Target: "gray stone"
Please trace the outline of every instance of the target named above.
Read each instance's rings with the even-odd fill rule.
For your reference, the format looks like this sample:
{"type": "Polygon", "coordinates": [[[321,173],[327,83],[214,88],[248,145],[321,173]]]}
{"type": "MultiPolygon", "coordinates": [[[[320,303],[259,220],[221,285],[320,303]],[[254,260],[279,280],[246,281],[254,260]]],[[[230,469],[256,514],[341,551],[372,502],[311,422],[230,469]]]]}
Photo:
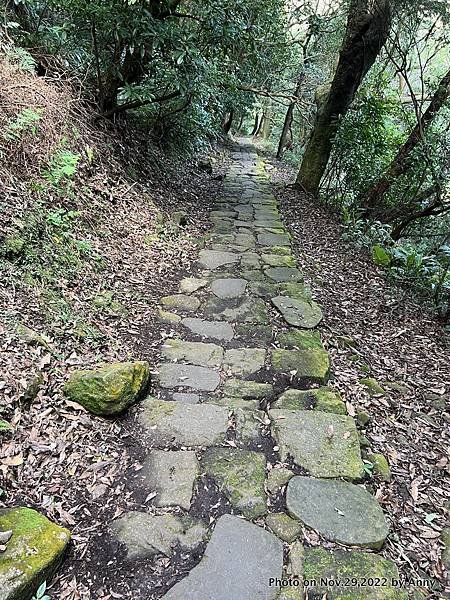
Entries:
{"type": "Polygon", "coordinates": [[[238,255],[234,253],[223,251],[205,250],[200,251],[200,265],[205,268],[213,270],[221,266],[226,265],[237,263],[239,259],[238,255]]]}
{"type": "Polygon", "coordinates": [[[297,282],[297,283],[284,282],[277,285],[279,295],[288,296],[295,299],[300,299],[308,302],[312,302],[312,294],[310,286],[304,283],[297,282]]]}
{"type": "Polygon", "coordinates": [[[287,323],[291,325],[308,329],[311,329],[317,326],[323,318],[322,312],[319,306],[313,301],[310,302],[296,298],[291,298],[287,296],[280,296],[272,298],[272,302],[276,308],[280,311],[287,323]]]}
{"type": "Polygon", "coordinates": [[[279,267],[272,267],[264,270],[265,275],[271,279],[277,282],[296,282],[300,281],[304,278],[301,273],[297,268],[279,267]]]}
{"type": "Polygon", "coordinates": [[[158,375],[159,385],[164,388],[186,387],[201,391],[214,391],[218,386],[220,382],[220,376],[218,372],[204,367],[198,366],[168,363],[159,366],[158,375]]]}
{"type": "Polygon", "coordinates": [[[233,397],[240,397],[246,399],[261,399],[266,398],[273,393],[273,386],[270,384],[261,383],[237,379],[230,379],[225,384],[223,390],[225,395],[233,397]]]}
{"type": "Polygon", "coordinates": [[[350,417],[315,411],[308,411],[272,409],[268,412],[272,423],[273,434],[279,445],[281,458],[284,462],[291,455],[296,464],[308,470],[312,476],[329,478],[340,477],[351,479],[358,479],[362,477],[364,472],[363,463],[361,457],[358,435],[354,421],[350,417]]]}
{"type": "Polygon", "coordinates": [[[161,353],[164,358],[173,361],[185,361],[196,365],[213,367],[221,365],[223,360],[224,352],[222,347],[211,343],[189,342],[179,339],[166,339],[161,348],[161,353]]]}
{"type": "Polygon", "coordinates": [[[198,394],[192,393],[174,393],[172,397],[173,397],[173,400],[189,404],[195,404],[199,403],[200,397],[198,394]]]}
{"type": "Polygon", "coordinates": [[[262,254],[263,262],[272,267],[281,267],[296,268],[296,262],[294,258],[290,255],[265,254],[262,254]]]}
{"type": "Polygon", "coordinates": [[[194,451],[167,451],[153,450],[144,462],[140,475],[143,479],[150,492],[157,492],[154,503],[158,507],[178,506],[186,510],[190,509],[194,483],[199,473],[199,464],[194,451]]]}
{"type": "Polygon", "coordinates": [[[328,540],[352,546],[366,547],[377,550],[381,548],[388,534],[389,529],[382,511],[376,499],[363,488],[347,482],[296,476],[290,480],[287,488],[286,505],[290,514],[321,534],[328,540]]]}
{"type": "Polygon", "coordinates": [[[272,494],[276,494],[294,475],[293,471],[283,467],[279,468],[273,468],[269,471],[266,482],[266,487],[268,491],[272,494]]]}
{"type": "Polygon", "coordinates": [[[196,297],[183,294],[179,294],[175,295],[167,296],[161,298],[161,304],[167,308],[176,309],[183,311],[196,311],[200,306],[200,301],[196,297]]]}
{"type": "Polygon", "coordinates": [[[408,600],[409,594],[391,582],[400,581],[399,572],[394,562],[376,554],[357,551],[346,551],[335,549],[331,551],[317,547],[315,548],[305,548],[301,567],[293,574],[300,575],[299,570],[301,570],[304,579],[312,584],[307,589],[311,600],[325,597],[329,600],[358,600],[362,598],[370,600],[408,600]],[[327,580],[333,582],[349,580],[351,584],[353,579],[356,584],[343,587],[321,585],[327,580]],[[369,580],[380,583],[380,585],[363,585],[369,580]]]}
{"type": "Polygon", "coordinates": [[[149,398],[142,403],[143,410],[138,417],[145,431],[146,436],[152,444],[163,447],[173,444],[184,446],[209,446],[222,443],[225,438],[228,425],[228,411],[226,407],[222,407],[211,404],[198,404],[192,405],[174,401],[170,402],[149,398]]]}
{"type": "Polygon", "coordinates": [[[227,366],[233,374],[244,375],[252,374],[258,371],[264,367],[266,352],[264,349],[252,348],[242,348],[238,349],[234,349],[226,350],[224,360],[224,366],[227,366]]]}
{"type": "Polygon", "coordinates": [[[274,600],[280,588],[269,585],[269,578],[281,578],[283,563],[283,547],[281,542],[272,534],[257,526],[231,515],[224,515],[218,520],[201,562],[189,574],[166,593],[162,600],[274,600]]]}
{"type": "Polygon", "coordinates": [[[188,517],[180,518],[170,514],[158,516],[140,512],[130,512],[110,524],[110,528],[114,537],[126,546],[128,560],[144,559],[157,554],[163,554],[169,557],[172,555],[174,547],[179,544],[186,549],[193,550],[201,543],[206,535],[206,529],[204,525],[188,517]]]}
{"type": "Polygon", "coordinates": [[[247,252],[243,254],[242,253],[241,264],[242,268],[246,269],[251,268],[259,269],[260,265],[259,255],[253,252],[247,252]]]}
{"type": "Polygon", "coordinates": [[[264,454],[235,448],[208,448],[202,459],[202,469],[213,478],[221,492],[228,498],[233,507],[240,511],[246,518],[253,519],[267,513],[267,497],[264,488],[266,460],[264,454]]]}
{"type": "Polygon", "coordinates": [[[248,345],[268,346],[272,340],[273,331],[271,327],[267,325],[259,325],[251,323],[239,323],[235,325],[236,337],[243,341],[248,345]]]}
{"type": "Polygon", "coordinates": [[[180,284],[180,289],[182,293],[190,294],[195,292],[200,289],[205,287],[209,282],[205,279],[195,278],[193,277],[183,278],[180,284]]]}
{"type": "Polygon", "coordinates": [[[214,294],[218,297],[222,299],[231,298],[238,298],[244,295],[247,284],[247,281],[243,279],[237,279],[229,278],[227,279],[220,279],[214,280],[211,284],[211,289],[214,294]]]}
{"type": "Polygon", "coordinates": [[[158,316],[160,321],[171,324],[175,325],[181,322],[182,318],[182,317],[175,313],[173,313],[169,311],[165,311],[159,308],[158,312],[158,316]]]}
{"type": "Polygon", "coordinates": [[[311,409],[338,414],[347,414],[346,406],[341,397],[338,391],[328,387],[323,387],[315,389],[307,390],[289,389],[284,392],[276,401],[273,405],[274,408],[293,410],[309,410],[311,409]]]}
{"type": "Polygon", "coordinates": [[[219,320],[267,324],[269,320],[268,310],[264,301],[259,298],[247,298],[235,304],[237,300],[220,300],[216,298],[211,298],[206,304],[204,310],[206,315],[214,319],[219,320]]]}
{"type": "MultiPolygon", "coordinates": [[[[266,416],[264,412],[259,410],[254,410],[244,405],[233,409],[234,416],[236,421],[236,439],[244,444],[249,444],[258,442],[260,439],[260,432],[262,423],[264,423],[266,416]]],[[[248,405],[251,401],[245,400],[243,402],[248,405]]]]}
{"type": "Polygon", "coordinates": [[[180,322],[193,333],[203,337],[207,337],[219,340],[231,341],[234,336],[234,330],[231,324],[223,322],[208,321],[197,318],[185,318],[180,322]]]}
{"type": "Polygon", "coordinates": [[[290,543],[300,536],[302,528],[299,522],[284,513],[273,513],[266,516],[266,523],[275,535],[285,542],[290,543]]]}
{"type": "Polygon", "coordinates": [[[290,237],[286,234],[285,234],[260,233],[257,238],[258,244],[265,246],[290,246],[290,237]]]}

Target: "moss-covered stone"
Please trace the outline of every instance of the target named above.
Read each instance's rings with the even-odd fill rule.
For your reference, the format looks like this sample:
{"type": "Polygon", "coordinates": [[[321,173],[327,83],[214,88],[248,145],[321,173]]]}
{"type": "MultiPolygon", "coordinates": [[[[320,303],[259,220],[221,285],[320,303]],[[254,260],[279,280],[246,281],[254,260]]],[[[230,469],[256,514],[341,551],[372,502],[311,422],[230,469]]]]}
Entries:
{"type": "Polygon", "coordinates": [[[376,379],[372,378],[362,378],[359,383],[365,387],[370,396],[380,395],[385,394],[385,390],[381,386],[376,379]]]}
{"type": "Polygon", "coordinates": [[[399,574],[397,568],[393,562],[378,555],[355,551],[347,552],[340,550],[328,551],[322,548],[305,548],[305,555],[303,565],[303,577],[312,598],[321,598],[326,594],[327,599],[332,600],[336,599],[343,600],[360,600],[365,597],[371,600],[408,600],[408,593],[397,587],[392,586],[392,581],[399,580],[399,574]],[[337,581],[345,581],[347,578],[350,583],[354,580],[358,585],[351,587],[331,585],[337,581]],[[368,579],[379,580],[380,585],[374,586],[365,585],[361,587],[368,579]],[[325,580],[330,580],[330,585],[321,585],[325,580]],[[384,580],[386,585],[381,585],[384,580]]]}
{"type": "Polygon", "coordinates": [[[296,348],[305,350],[310,349],[319,349],[323,350],[320,334],[318,331],[304,331],[292,328],[278,333],[275,340],[283,347],[291,349],[292,348],[296,348]]]}
{"type": "Polygon", "coordinates": [[[295,268],[297,265],[296,261],[293,256],[286,254],[281,255],[273,254],[262,254],[262,259],[264,263],[270,266],[275,267],[284,267],[295,268]]]}
{"type": "Polygon", "coordinates": [[[377,477],[382,481],[387,482],[391,481],[391,471],[388,462],[386,458],[383,454],[377,453],[368,452],[366,455],[368,460],[373,466],[373,475],[377,477]]]}
{"type": "Polygon", "coordinates": [[[310,302],[312,299],[311,289],[307,284],[298,282],[297,283],[289,282],[285,282],[278,285],[278,294],[288,296],[292,298],[305,300],[310,302]]]}
{"type": "Polygon", "coordinates": [[[31,328],[23,324],[19,324],[16,329],[16,331],[20,339],[26,343],[32,346],[40,346],[50,350],[49,339],[44,335],[37,332],[31,328]]]}
{"type": "Polygon", "coordinates": [[[161,303],[165,308],[173,309],[190,312],[198,310],[200,306],[200,301],[195,296],[191,296],[183,294],[176,294],[174,295],[166,296],[161,298],[161,303]]]}
{"type": "Polygon", "coordinates": [[[251,345],[253,344],[256,346],[261,344],[264,345],[268,344],[271,342],[273,334],[271,327],[266,325],[249,324],[243,323],[239,323],[235,325],[235,331],[238,337],[243,339],[251,345]]]}
{"type": "Polygon", "coordinates": [[[286,542],[291,543],[300,535],[302,528],[298,520],[293,519],[284,513],[273,513],[266,516],[266,522],[267,525],[277,537],[286,542]]]}
{"type": "Polygon", "coordinates": [[[6,236],[3,242],[3,253],[7,256],[13,256],[11,257],[19,256],[24,250],[26,242],[24,238],[17,234],[11,234],[6,236]]]}
{"type": "Polygon", "coordinates": [[[239,510],[247,519],[253,519],[265,514],[267,510],[267,498],[264,488],[266,459],[262,453],[231,448],[216,448],[207,449],[202,460],[202,467],[215,481],[221,491],[226,495],[233,507],[239,510]]]}
{"type": "Polygon", "coordinates": [[[162,322],[172,324],[177,324],[181,322],[182,318],[182,317],[174,313],[160,309],[159,308],[158,314],[159,320],[162,322]]]}
{"type": "Polygon", "coordinates": [[[273,468],[269,471],[266,482],[266,486],[268,491],[272,494],[276,494],[283,486],[287,484],[290,479],[294,476],[294,472],[286,468],[283,467],[279,468],[273,468]]]}
{"type": "Polygon", "coordinates": [[[0,553],[0,600],[29,600],[42,582],[50,579],[60,563],[71,536],[69,531],[56,525],[34,510],[27,508],[15,508],[13,509],[0,511],[0,531],[12,531],[12,536],[8,542],[5,552],[0,553]]]}
{"type": "Polygon", "coordinates": [[[356,416],[357,420],[360,425],[364,427],[369,423],[371,418],[369,414],[365,411],[361,410],[358,410],[356,416]]]}
{"type": "Polygon", "coordinates": [[[319,348],[314,349],[300,350],[291,350],[277,349],[272,351],[271,358],[271,362],[273,370],[278,373],[288,373],[295,372],[296,377],[317,383],[326,383],[330,374],[330,365],[328,353],[324,350],[319,348]]]}
{"type": "Polygon", "coordinates": [[[77,402],[94,414],[106,416],[111,416],[119,414],[136,401],[148,385],[150,374],[149,364],[145,361],[114,363],[101,366],[97,369],[81,371],[77,371],[71,374],[69,381],[64,385],[64,392],[71,400],[77,402]]]}
{"type": "Polygon", "coordinates": [[[306,390],[288,389],[278,398],[272,407],[293,410],[307,410],[314,409],[322,412],[326,412],[338,414],[346,414],[346,407],[338,391],[328,387],[323,387],[316,389],[306,390]]]}
{"type": "Polygon", "coordinates": [[[270,252],[271,254],[282,255],[290,255],[291,251],[289,247],[283,246],[279,246],[275,245],[270,247],[270,252]]]}

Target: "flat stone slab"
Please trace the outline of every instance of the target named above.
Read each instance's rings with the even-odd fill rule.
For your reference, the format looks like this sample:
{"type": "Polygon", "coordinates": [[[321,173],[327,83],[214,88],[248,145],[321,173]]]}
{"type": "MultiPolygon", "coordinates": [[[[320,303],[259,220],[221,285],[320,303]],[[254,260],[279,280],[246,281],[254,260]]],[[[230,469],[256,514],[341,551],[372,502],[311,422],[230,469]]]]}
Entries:
{"type": "Polygon", "coordinates": [[[377,550],[381,548],[388,534],[389,529],[383,513],[376,499],[363,488],[347,482],[296,476],[290,480],[287,487],[286,502],[287,509],[291,515],[318,532],[331,541],[353,546],[365,547],[377,550]]]}
{"type": "Polygon", "coordinates": [[[161,353],[164,358],[173,361],[185,361],[195,365],[210,367],[219,366],[222,364],[224,353],[223,348],[215,344],[209,343],[193,342],[189,342],[179,339],[166,339],[164,343],[161,347],[161,353]]]}
{"type": "Polygon", "coordinates": [[[244,295],[246,287],[248,282],[244,279],[238,279],[228,278],[226,279],[220,279],[214,280],[211,284],[211,289],[214,294],[218,297],[223,299],[230,298],[238,298],[244,295]]]}
{"type": "Polygon", "coordinates": [[[186,294],[190,294],[195,292],[204,287],[208,284],[208,280],[199,278],[189,277],[181,280],[180,287],[181,292],[186,294]]]}
{"type": "Polygon", "coordinates": [[[223,391],[226,396],[237,397],[245,399],[262,399],[270,396],[273,392],[273,386],[270,384],[261,383],[237,379],[229,379],[224,385],[223,391]]]}
{"type": "Polygon", "coordinates": [[[279,267],[296,268],[296,262],[292,255],[288,255],[266,254],[262,254],[262,259],[264,263],[272,267],[279,267]]]}
{"type": "Polygon", "coordinates": [[[156,506],[163,507],[178,506],[188,511],[190,508],[193,491],[194,483],[199,473],[199,464],[194,451],[167,451],[153,450],[143,463],[143,467],[139,474],[148,490],[157,494],[153,501],[156,506]]]}
{"type": "Polygon", "coordinates": [[[239,255],[229,252],[223,251],[205,250],[201,250],[199,257],[200,265],[207,269],[213,270],[221,266],[237,263],[239,259],[239,255]]]}
{"type": "Polygon", "coordinates": [[[200,306],[200,301],[196,297],[183,294],[177,294],[175,295],[166,296],[161,298],[161,304],[167,308],[193,312],[197,310],[200,306]]]}
{"type": "Polygon", "coordinates": [[[197,318],[186,318],[181,321],[182,326],[183,325],[193,333],[197,335],[218,340],[231,341],[234,336],[234,330],[231,324],[223,322],[208,321],[197,318]]]}
{"type": "Polygon", "coordinates": [[[289,373],[293,374],[300,379],[306,379],[312,382],[319,383],[326,383],[329,377],[330,369],[329,355],[324,349],[318,348],[312,348],[308,349],[294,350],[276,349],[271,352],[271,362],[273,370],[278,373],[289,373]]]}
{"type": "Polygon", "coordinates": [[[282,540],[288,543],[293,542],[300,534],[302,530],[301,524],[297,520],[293,519],[284,513],[272,513],[266,516],[266,523],[273,533],[282,540]]]}
{"type": "Polygon", "coordinates": [[[195,404],[199,403],[200,397],[198,394],[192,393],[183,393],[177,392],[172,395],[173,399],[173,400],[189,404],[195,404]]]}
{"type": "Polygon", "coordinates": [[[361,457],[358,435],[354,420],[350,417],[315,411],[309,411],[270,409],[269,414],[272,424],[272,430],[279,447],[282,461],[292,456],[296,464],[308,470],[313,477],[334,478],[341,477],[351,479],[360,479],[364,473],[363,463],[361,457]]]}
{"type": "Polygon", "coordinates": [[[271,279],[279,283],[284,282],[297,282],[302,281],[303,277],[301,272],[297,268],[281,267],[272,267],[264,270],[265,275],[271,279]]]}
{"type": "Polygon", "coordinates": [[[309,301],[296,298],[291,298],[287,296],[278,296],[272,299],[272,303],[280,312],[287,323],[291,325],[308,329],[311,329],[317,326],[323,318],[323,314],[321,308],[313,301],[309,301]]]}
{"type": "Polygon", "coordinates": [[[45,580],[49,581],[62,559],[64,553],[70,541],[71,535],[67,529],[60,527],[39,513],[29,508],[18,508],[0,510],[0,532],[13,532],[4,551],[0,553],[0,600],[19,600],[31,598],[41,583],[45,580]]]}
{"type": "Polygon", "coordinates": [[[205,306],[204,311],[207,316],[217,320],[223,320],[233,322],[247,322],[265,324],[269,323],[269,316],[266,304],[261,298],[247,298],[241,301],[237,300],[224,300],[211,297],[205,306]]]}
{"type": "Polygon", "coordinates": [[[159,385],[164,388],[186,387],[201,391],[213,391],[220,385],[220,377],[219,373],[208,368],[199,366],[188,365],[167,363],[159,366],[158,375],[159,385]]]}
{"type": "Polygon", "coordinates": [[[293,410],[311,410],[311,409],[338,414],[346,415],[347,411],[346,406],[339,392],[329,387],[323,387],[315,389],[307,390],[289,389],[284,392],[274,403],[271,407],[275,408],[293,410]]]}
{"type": "Polygon", "coordinates": [[[214,405],[215,404],[187,404],[182,402],[158,400],[154,398],[148,398],[142,404],[143,410],[139,416],[139,420],[145,431],[146,435],[151,443],[163,447],[173,444],[184,446],[209,446],[222,443],[225,438],[228,425],[228,408],[214,405]]]}
{"type": "Polygon", "coordinates": [[[266,354],[266,350],[257,348],[242,348],[238,349],[234,349],[226,350],[224,360],[224,367],[226,365],[233,374],[242,375],[247,375],[255,373],[264,367],[266,354]]]}
{"type": "Polygon", "coordinates": [[[272,534],[257,526],[231,515],[224,515],[218,520],[201,562],[192,570],[188,576],[178,583],[164,595],[163,600],[275,600],[280,588],[269,585],[269,578],[281,578],[283,563],[283,547],[281,542],[272,534]]]}
{"type": "Polygon", "coordinates": [[[207,531],[204,525],[189,517],[177,517],[171,514],[167,514],[159,516],[140,512],[130,512],[110,524],[110,528],[114,537],[126,547],[128,560],[144,559],[157,554],[163,554],[169,557],[172,555],[175,546],[180,545],[187,550],[193,550],[201,543],[206,536],[207,531]]]}
{"type": "Polygon", "coordinates": [[[316,547],[316,548],[304,548],[302,573],[293,573],[293,575],[300,575],[311,584],[308,588],[311,599],[326,597],[329,600],[361,600],[361,598],[372,600],[408,600],[408,592],[393,586],[391,582],[400,580],[398,570],[394,562],[376,554],[357,551],[345,551],[337,549],[330,551],[316,547]],[[357,584],[339,588],[330,582],[345,581],[349,578],[357,584]],[[367,585],[368,579],[381,585],[373,586],[367,585]],[[330,585],[321,584],[329,581],[330,585]]]}
{"type": "Polygon", "coordinates": [[[266,459],[263,453],[232,448],[208,448],[202,459],[201,466],[206,473],[213,478],[219,488],[229,500],[233,507],[240,511],[246,518],[253,519],[267,513],[267,496],[264,488],[266,459]]]}
{"type": "Polygon", "coordinates": [[[257,240],[258,244],[264,246],[290,246],[290,237],[286,234],[262,233],[258,235],[257,240]]]}

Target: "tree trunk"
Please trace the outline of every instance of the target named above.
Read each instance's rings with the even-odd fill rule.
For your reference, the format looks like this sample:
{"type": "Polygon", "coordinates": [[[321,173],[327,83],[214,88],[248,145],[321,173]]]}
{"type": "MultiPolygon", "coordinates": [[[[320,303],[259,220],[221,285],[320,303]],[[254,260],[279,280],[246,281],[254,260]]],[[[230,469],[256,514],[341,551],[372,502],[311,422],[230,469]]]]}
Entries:
{"type": "Polygon", "coordinates": [[[443,106],[449,97],[450,93],[450,69],[442,79],[427,109],[420,118],[419,121],[410,134],[407,140],[401,148],[385,173],[379,180],[364,196],[361,203],[365,209],[364,216],[369,216],[376,206],[378,206],[385,195],[389,190],[394,180],[406,173],[410,165],[412,152],[423,138],[436,115],[443,106]]]}
{"type": "Polygon", "coordinates": [[[329,94],[322,108],[318,110],[312,133],[307,145],[296,183],[308,192],[317,193],[332,150],[332,141],[339,125],[339,121],[347,112],[363,79],[375,61],[377,56],[387,39],[391,24],[391,15],[390,0],[350,0],[349,11],[346,32],[340,54],[339,60],[329,94]]]}
{"type": "Polygon", "coordinates": [[[227,112],[223,121],[222,126],[224,133],[227,134],[230,132],[234,116],[234,110],[232,109],[228,112],[227,112]]]}
{"type": "Polygon", "coordinates": [[[259,115],[257,111],[255,114],[255,120],[253,129],[251,135],[254,136],[255,136],[259,128],[259,115]]]}
{"type": "MultiPolygon", "coordinates": [[[[288,135],[291,130],[296,102],[291,102],[288,107],[284,122],[282,131],[279,142],[276,158],[279,160],[282,158],[285,147],[286,147],[288,135]]],[[[296,98],[300,95],[301,84],[304,77],[303,75],[299,80],[294,94],[296,98]]]]}

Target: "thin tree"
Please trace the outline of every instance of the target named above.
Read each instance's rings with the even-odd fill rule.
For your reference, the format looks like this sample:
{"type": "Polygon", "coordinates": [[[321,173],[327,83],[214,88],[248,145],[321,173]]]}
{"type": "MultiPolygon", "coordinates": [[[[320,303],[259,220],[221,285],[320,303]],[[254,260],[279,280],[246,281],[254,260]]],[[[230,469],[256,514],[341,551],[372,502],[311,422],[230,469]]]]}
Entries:
{"type": "Polygon", "coordinates": [[[300,186],[309,193],[317,193],[331,153],[333,140],[340,120],[347,112],[363,79],[371,67],[387,39],[391,25],[391,7],[390,0],[350,0],[346,31],[338,63],[330,91],[323,105],[318,111],[311,136],[308,142],[296,182],[300,186]]]}

